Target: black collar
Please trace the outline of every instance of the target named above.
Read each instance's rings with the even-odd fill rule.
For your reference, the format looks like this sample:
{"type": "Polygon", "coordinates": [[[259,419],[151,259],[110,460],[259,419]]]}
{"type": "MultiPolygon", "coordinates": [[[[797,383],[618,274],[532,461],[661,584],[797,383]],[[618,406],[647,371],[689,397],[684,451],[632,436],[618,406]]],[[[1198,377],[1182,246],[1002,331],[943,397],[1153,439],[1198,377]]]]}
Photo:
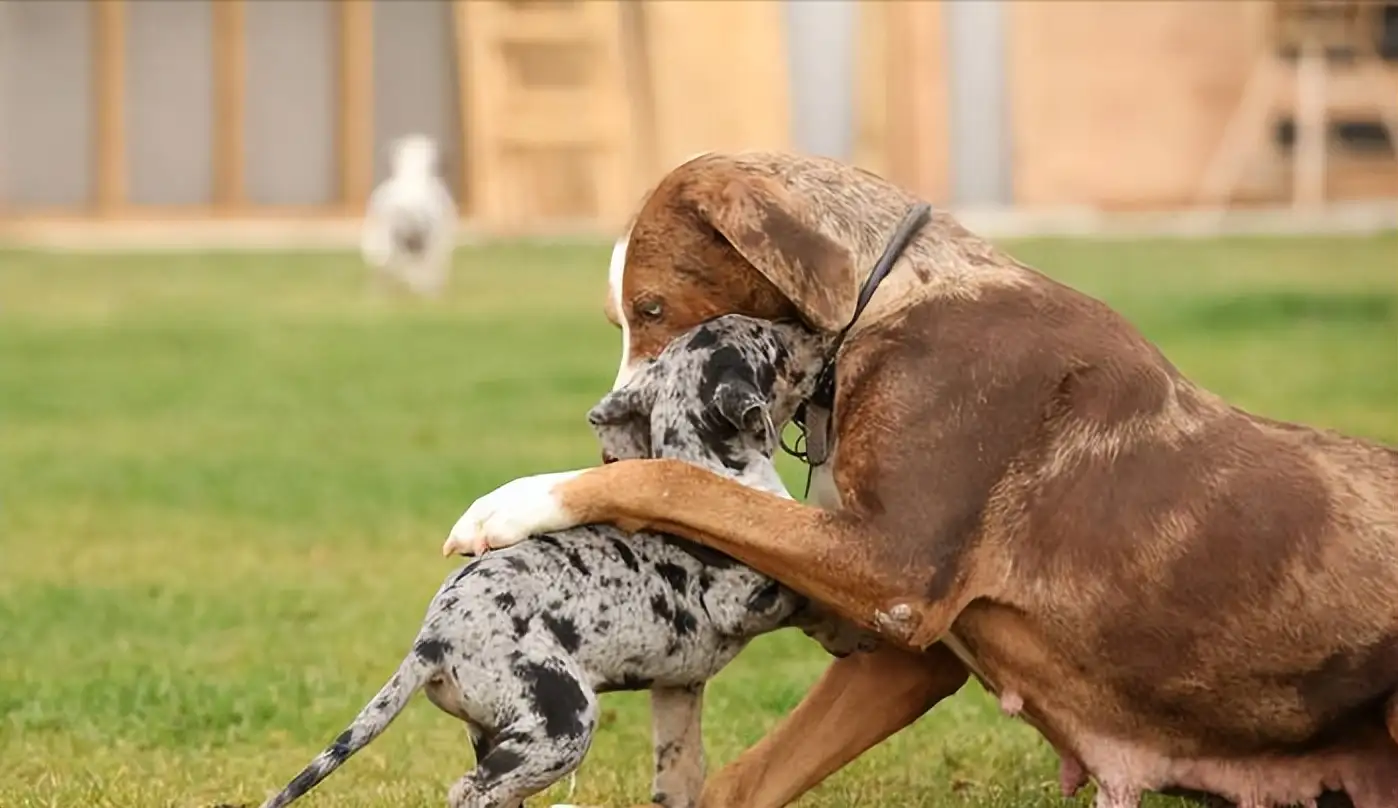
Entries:
{"type": "Polygon", "coordinates": [[[792,418],[800,431],[794,447],[788,447],[783,441],[782,450],[806,463],[809,467],[805,492],[808,497],[813,469],[827,461],[833,434],[833,417],[836,389],[836,358],[845,338],[868,304],[881,282],[886,278],[903,252],[930,215],[931,207],[926,203],[917,203],[903,218],[874,267],[860,288],[855,309],[850,321],[838,333],[827,351],[812,392],[798,407],[792,418]]]}

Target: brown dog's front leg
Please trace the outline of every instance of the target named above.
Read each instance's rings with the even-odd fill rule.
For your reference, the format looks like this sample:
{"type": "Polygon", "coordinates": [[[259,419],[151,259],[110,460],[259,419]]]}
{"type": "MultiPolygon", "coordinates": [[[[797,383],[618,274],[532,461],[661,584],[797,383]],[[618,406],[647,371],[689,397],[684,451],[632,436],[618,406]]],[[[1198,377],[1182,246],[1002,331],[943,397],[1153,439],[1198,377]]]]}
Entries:
{"type": "Polygon", "coordinates": [[[688,463],[665,459],[622,461],[573,475],[552,490],[559,509],[574,524],[611,522],[628,529],[648,528],[672,533],[726,553],[859,624],[874,629],[892,642],[918,650],[933,644],[948,629],[962,603],[928,601],[923,594],[937,570],[881,566],[880,560],[898,555],[870,551],[900,539],[874,534],[853,514],[820,509],[751,488],[688,463]]]}
{"type": "Polygon", "coordinates": [[[969,677],[964,667],[943,645],[935,645],[925,653],[913,653],[887,645],[870,653],[860,653],[835,661],[792,713],[756,744],[715,775],[704,788],[701,808],[779,808],[791,802],[870,748],[913,722],[939,701],[956,692],[969,677]]]}

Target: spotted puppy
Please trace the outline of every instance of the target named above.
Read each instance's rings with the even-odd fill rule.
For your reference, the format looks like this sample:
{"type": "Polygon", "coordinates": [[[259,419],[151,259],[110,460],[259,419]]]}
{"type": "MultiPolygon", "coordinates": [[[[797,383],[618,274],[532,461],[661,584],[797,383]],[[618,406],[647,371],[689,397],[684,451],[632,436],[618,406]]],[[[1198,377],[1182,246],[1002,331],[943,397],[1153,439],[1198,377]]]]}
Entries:
{"type": "MultiPolygon", "coordinates": [[[[655,770],[652,801],[668,808],[695,805],[705,776],[699,716],[703,686],[755,636],[787,626],[800,626],[837,656],[856,651],[864,637],[846,625],[827,621],[798,595],[728,558],[658,533],[627,534],[611,526],[588,526],[553,533],[483,557],[451,575],[433,599],[414,646],[393,677],[339,737],[264,807],[279,808],[301,796],[384,730],[420,687],[437,707],[467,722],[478,765],[449,790],[451,808],[512,808],[572,772],[584,758],[597,724],[597,694],[613,690],[652,690],[655,770]]],[[[607,455],[620,459],[656,456],[683,459],[759,489],[787,495],[771,461],[780,424],[803,393],[815,355],[783,332],[796,328],[730,316],[700,326],[675,341],[628,384],[605,397],[588,415],[607,455]]]]}

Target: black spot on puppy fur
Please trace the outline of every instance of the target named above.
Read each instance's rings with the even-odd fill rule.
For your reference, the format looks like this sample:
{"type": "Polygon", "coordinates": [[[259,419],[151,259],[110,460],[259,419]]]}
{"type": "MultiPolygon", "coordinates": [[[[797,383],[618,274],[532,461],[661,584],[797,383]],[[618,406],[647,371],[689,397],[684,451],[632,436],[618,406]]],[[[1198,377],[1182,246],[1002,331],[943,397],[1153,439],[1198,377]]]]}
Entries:
{"type": "Polygon", "coordinates": [[[577,552],[570,549],[565,554],[569,564],[581,574],[587,576],[591,574],[591,570],[583,561],[577,552]]]}
{"type": "Polygon", "coordinates": [[[422,639],[417,642],[414,648],[415,653],[422,659],[431,664],[440,664],[452,649],[451,643],[438,639],[422,639]]]}
{"type": "Polygon", "coordinates": [[[771,609],[775,605],[780,594],[780,585],[775,581],[753,595],[747,604],[750,611],[761,613],[771,609]]]}
{"type": "Polygon", "coordinates": [[[687,610],[677,608],[674,613],[672,623],[678,636],[686,636],[693,633],[697,628],[698,624],[697,620],[693,614],[687,610]]]}
{"type": "Polygon", "coordinates": [[[484,733],[478,734],[472,731],[470,738],[476,760],[478,764],[486,758],[494,747],[495,743],[490,736],[484,733]]]}
{"type": "Polygon", "coordinates": [[[612,539],[611,543],[625,565],[633,572],[640,572],[640,567],[634,552],[624,541],[617,539],[612,539]]]}
{"type": "Polygon", "coordinates": [[[669,602],[662,596],[656,595],[651,598],[651,603],[652,609],[655,615],[665,621],[673,621],[674,617],[674,611],[669,602]]]}
{"type": "Polygon", "coordinates": [[[717,343],[717,336],[712,328],[699,328],[690,339],[686,347],[686,351],[697,351],[708,348],[717,343]]]}
{"type": "Polygon", "coordinates": [[[628,672],[623,675],[622,681],[612,686],[612,690],[623,691],[636,691],[647,690],[651,688],[653,684],[652,680],[648,678],[640,676],[633,672],[628,672]]]}
{"type": "Polygon", "coordinates": [[[578,737],[584,734],[587,728],[585,719],[588,706],[587,698],[579,682],[564,672],[548,665],[530,662],[524,664],[519,670],[520,677],[527,685],[534,704],[534,711],[544,719],[545,731],[550,738],[569,737],[578,737]]]}
{"type": "Polygon", "coordinates": [[[478,767],[485,778],[496,779],[516,769],[525,761],[522,754],[511,749],[498,746],[478,761],[478,767]]]}
{"type": "Polygon", "coordinates": [[[555,636],[564,650],[570,653],[576,652],[581,647],[581,637],[574,622],[568,617],[545,614],[540,617],[545,625],[555,636]]]}
{"type": "Polygon", "coordinates": [[[660,562],[655,565],[655,570],[667,583],[675,591],[681,593],[686,589],[689,577],[687,570],[680,566],[669,562],[660,562]]]}
{"type": "Polygon", "coordinates": [[[507,611],[513,609],[516,604],[516,598],[510,593],[506,592],[502,592],[495,595],[493,599],[497,606],[502,609],[507,611]]]}
{"type": "Polygon", "coordinates": [[[727,377],[732,376],[751,385],[757,384],[752,369],[738,349],[732,346],[725,346],[713,352],[709,361],[704,367],[700,383],[700,397],[706,401],[714,400],[718,385],[727,377]]]}

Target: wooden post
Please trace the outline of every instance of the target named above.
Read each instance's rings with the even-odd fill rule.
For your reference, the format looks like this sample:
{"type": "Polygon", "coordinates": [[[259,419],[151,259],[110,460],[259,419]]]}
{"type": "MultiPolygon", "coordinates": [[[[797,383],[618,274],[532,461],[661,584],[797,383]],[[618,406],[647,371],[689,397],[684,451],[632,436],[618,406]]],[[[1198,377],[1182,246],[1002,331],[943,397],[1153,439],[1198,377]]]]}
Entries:
{"type": "Polygon", "coordinates": [[[373,17],[371,0],[338,0],[340,30],[338,68],[338,156],[341,204],[356,215],[363,211],[372,187],[374,161],[373,92],[373,17]]]}
{"type": "Polygon", "coordinates": [[[473,29],[488,20],[487,14],[474,14],[468,0],[455,0],[452,5],[458,99],[458,112],[460,116],[460,194],[463,200],[462,209],[474,217],[488,217],[495,213],[489,197],[491,166],[489,144],[494,139],[494,131],[489,128],[496,122],[484,105],[495,102],[493,98],[482,98],[479,86],[490,82],[479,82],[478,70],[495,65],[493,53],[484,53],[478,43],[486,40],[482,31],[473,29]]]}
{"type": "Polygon", "coordinates": [[[1294,111],[1295,142],[1294,147],[1293,206],[1299,209],[1321,207],[1325,200],[1327,129],[1328,119],[1325,96],[1328,70],[1323,43],[1308,35],[1303,35],[1296,70],[1296,89],[1297,101],[1294,111]]]}
{"type": "Polygon", "coordinates": [[[941,3],[916,0],[899,0],[885,4],[887,45],[886,122],[888,145],[887,161],[889,178],[930,201],[941,202],[950,198],[950,146],[947,122],[949,104],[945,65],[943,8],[941,3]]]}
{"type": "Polygon", "coordinates": [[[109,216],[118,212],[127,202],[128,180],[126,153],[125,101],[125,0],[91,0],[94,50],[93,71],[95,154],[96,177],[94,199],[99,216],[109,216]]]}
{"type": "Polygon", "coordinates": [[[244,0],[214,0],[213,37],[214,105],[213,149],[214,169],[214,208],[221,212],[228,212],[245,205],[246,30],[244,0]]]}
{"type": "Polygon", "coordinates": [[[595,153],[593,181],[596,194],[596,214],[603,228],[610,232],[619,232],[625,225],[640,191],[634,178],[635,159],[631,100],[628,94],[622,44],[621,3],[590,0],[581,7],[593,33],[595,70],[589,90],[590,105],[597,110],[603,133],[595,153]]]}

